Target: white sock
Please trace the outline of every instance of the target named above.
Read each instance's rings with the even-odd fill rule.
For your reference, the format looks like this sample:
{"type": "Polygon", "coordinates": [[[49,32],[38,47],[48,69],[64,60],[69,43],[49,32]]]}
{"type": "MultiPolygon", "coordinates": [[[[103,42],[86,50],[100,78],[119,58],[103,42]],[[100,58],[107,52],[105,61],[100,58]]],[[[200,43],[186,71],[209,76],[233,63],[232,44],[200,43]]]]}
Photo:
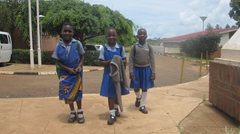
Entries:
{"type": "Polygon", "coordinates": [[[141,96],[140,91],[136,92],[135,93],[135,94],[137,98],[141,98],[141,96]]]}
{"type": "Polygon", "coordinates": [[[147,92],[142,92],[142,95],[140,103],[140,107],[143,106],[145,106],[145,104],[147,96],[147,92]]]}
{"type": "Polygon", "coordinates": [[[70,114],[70,118],[74,118],[75,116],[76,111],[75,110],[71,110],[70,114]],[[72,114],[73,113],[75,114],[72,114]]]}
{"type": "Polygon", "coordinates": [[[109,111],[110,114],[114,116],[115,116],[115,111],[117,110],[113,109],[109,111]]]}
{"type": "Polygon", "coordinates": [[[117,109],[119,108],[119,105],[118,104],[114,104],[114,108],[117,109]]]}
{"type": "MultiPolygon", "coordinates": [[[[83,118],[83,114],[77,114],[78,119],[79,118],[83,118]]],[[[83,110],[82,109],[78,109],[77,112],[78,113],[83,112],[83,110]]]]}
{"type": "Polygon", "coordinates": [[[83,112],[83,110],[82,109],[78,109],[77,112],[80,113],[78,112],[83,112]]]}

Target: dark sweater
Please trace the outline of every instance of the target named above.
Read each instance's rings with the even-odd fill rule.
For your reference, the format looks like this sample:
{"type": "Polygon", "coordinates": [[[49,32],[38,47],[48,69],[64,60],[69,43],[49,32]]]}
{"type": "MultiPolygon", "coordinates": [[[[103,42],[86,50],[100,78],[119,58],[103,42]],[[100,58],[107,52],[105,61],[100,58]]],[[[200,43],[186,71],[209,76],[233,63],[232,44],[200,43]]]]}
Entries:
{"type": "Polygon", "coordinates": [[[152,70],[152,73],[155,73],[155,63],[154,58],[153,49],[150,45],[144,44],[143,46],[139,47],[139,44],[136,44],[132,46],[130,51],[129,62],[129,71],[130,73],[133,72],[133,68],[134,66],[137,67],[145,67],[150,66],[152,70]],[[135,51],[134,49],[135,46],[135,51]]]}

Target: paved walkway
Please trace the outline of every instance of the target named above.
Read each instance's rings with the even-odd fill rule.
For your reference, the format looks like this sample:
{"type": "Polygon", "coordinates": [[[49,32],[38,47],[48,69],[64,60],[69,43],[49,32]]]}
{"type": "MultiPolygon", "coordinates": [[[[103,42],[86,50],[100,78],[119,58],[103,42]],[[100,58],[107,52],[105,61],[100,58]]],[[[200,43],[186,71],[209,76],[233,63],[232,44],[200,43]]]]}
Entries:
{"type": "MultiPolygon", "coordinates": [[[[0,67],[0,74],[21,74],[38,75],[49,75],[56,74],[56,69],[55,65],[42,65],[40,68],[38,65],[34,65],[34,67],[32,70],[29,64],[12,64],[4,67],[0,67]]],[[[87,72],[99,70],[103,70],[103,68],[102,67],[92,66],[84,66],[83,68],[84,70],[82,71],[87,72]]]]}
{"type": "MultiPolygon", "coordinates": [[[[84,94],[83,107],[86,120],[85,124],[80,124],[76,123],[72,124],[67,123],[69,108],[63,101],[59,101],[57,97],[35,98],[0,99],[0,133],[5,134],[64,134],[68,133],[75,134],[137,134],[178,134],[182,133],[187,134],[218,134],[225,133],[225,127],[236,130],[235,132],[240,131],[236,123],[229,117],[208,103],[208,88],[209,84],[208,75],[195,81],[177,85],[151,89],[148,94],[147,102],[147,106],[149,110],[149,114],[145,115],[139,112],[137,108],[134,107],[135,96],[133,92],[123,98],[124,111],[113,126],[108,126],[106,121],[108,114],[107,99],[96,94],[84,94]]],[[[26,71],[24,65],[22,65],[22,69],[26,71]]],[[[21,68],[21,67],[16,64],[17,68],[21,68]]],[[[5,69],[5,71],[9,71],[11,69],[5,69]]],[[[38,70],[44,70],[44,67],[38,70]]],[[[11,66],[5,67],[10,68],[11,66]]]]}

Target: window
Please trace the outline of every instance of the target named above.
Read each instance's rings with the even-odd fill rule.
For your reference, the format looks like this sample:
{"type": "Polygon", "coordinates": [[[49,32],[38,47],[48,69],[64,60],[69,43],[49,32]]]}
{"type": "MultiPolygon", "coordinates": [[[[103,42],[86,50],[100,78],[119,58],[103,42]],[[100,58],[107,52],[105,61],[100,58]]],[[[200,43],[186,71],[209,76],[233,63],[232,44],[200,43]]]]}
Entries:
{"type": "Polygon", "coordinates": [[[0,42],[3,44],[8,44],[8,40],[7,35],[0,34],[0,42]]]}

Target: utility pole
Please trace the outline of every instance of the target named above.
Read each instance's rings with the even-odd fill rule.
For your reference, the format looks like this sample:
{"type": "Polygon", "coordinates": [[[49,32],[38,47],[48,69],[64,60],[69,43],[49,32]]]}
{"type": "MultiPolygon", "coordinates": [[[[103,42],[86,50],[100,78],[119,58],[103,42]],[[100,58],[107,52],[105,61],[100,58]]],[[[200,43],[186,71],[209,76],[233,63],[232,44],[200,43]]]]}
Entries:
{"type": "Polygon", "coordinates": [[[41,51],[40,40],[40,29],[39,25],[40,27],[39,22],[40,17],[39,14],[39,0],[36,0],[36,4],[37,16],[37,36],[38,50],[37,48],[38,54],[38,66],[41,67],[42,63],[41,51]]]}
{"type": "Polygon", "coordinates": [[[31,10],[31,0],[28,0],[28,8],[29,22],[29,31],[30,45],[30,65],[31,69],[34,69],[34,53],[33,48],[32,33],[32,25],[31,10]]]}
{"type": "Polygon", "coordinates": [[[202,21],[202,31],[206,31],[204,29],[204,21],[208,18],[205,16],[200,16],[200,18],[202,21]]]}

